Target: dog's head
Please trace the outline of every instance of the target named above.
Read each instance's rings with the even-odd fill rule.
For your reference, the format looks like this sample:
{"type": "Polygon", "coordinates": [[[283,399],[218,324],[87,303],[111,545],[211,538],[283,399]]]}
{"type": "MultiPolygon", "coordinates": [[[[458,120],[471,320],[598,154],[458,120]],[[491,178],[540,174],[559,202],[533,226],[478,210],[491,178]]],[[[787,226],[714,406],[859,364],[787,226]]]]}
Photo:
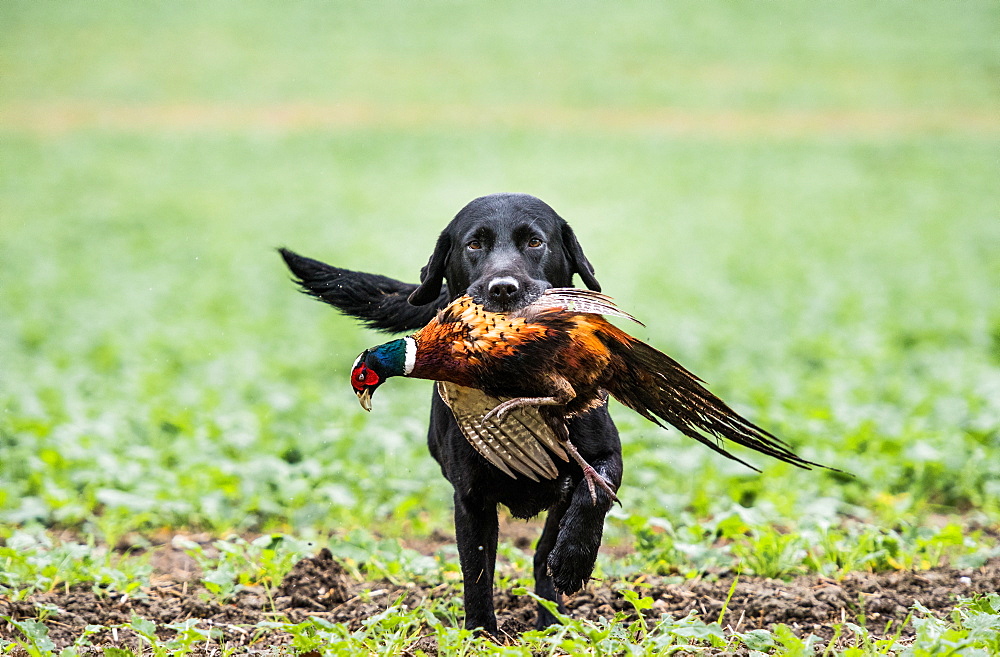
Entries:
{"type": "Polygon", "coordinates": [[[421,284],[408,298],[412,305],[423,305],[435,301],[439,296],[442,284],[447,284],[450,298],[468,294],[494,312],[510,311],[528,304],[550,287],[571,287],[573,275],[578,274],[589,289],[600,291],[600,285],[571,227],[552,208],[536,197],[524,194],[495,194],[477,198],[464,207],[440,235],[428,263],[421,271],[421,284]]]}

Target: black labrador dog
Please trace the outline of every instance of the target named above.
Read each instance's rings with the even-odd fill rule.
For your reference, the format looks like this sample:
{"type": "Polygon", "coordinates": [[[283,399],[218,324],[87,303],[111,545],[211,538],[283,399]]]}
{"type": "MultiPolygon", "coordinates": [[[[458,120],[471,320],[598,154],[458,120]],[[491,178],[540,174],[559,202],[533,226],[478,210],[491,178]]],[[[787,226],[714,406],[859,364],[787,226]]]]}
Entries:
{"type": "MultiPolygon", "coordinates": [[[[376,329],[393,334],[420,328],[453,299],[468,293],[491,311],[509,311],[527,305],[548,288],[571,286],[574,273],[593,291],[601,288],[570,225],[540,199],[524,194],[496,194],[477,198],[464,207],[441,233],[417,286],[382,276],[337,268],[281,248],[281,254],[303,290],[376,329]]],[[[428,439],[430,451],[454,489],[455,527],[463,576],[467,628],[481,628],[495,636],[498,630],[493,601],[493,583],[498,535],[497,504],[504,504],[516,518],[530,518],[545,510],[549,511],[534,559],[536,593],[565,610],[560,593],[576,593],[591,575],[602,538],[604,519],[613,502],[608,494],[599,488],[596,506],[576,463],[559,463],[559,478],[537,482],[521,477],[513,479],[485,460],[463,437],[449,409],[435,392],[433,396],[428,439]]],[[[569,422],[571,440],[585,459],[617,490],[623,477],[619,435],[605,404],[569,422]]],[[[550,612],[540,605],[537,624],[541,628],[557,622],[550,612]]]]}

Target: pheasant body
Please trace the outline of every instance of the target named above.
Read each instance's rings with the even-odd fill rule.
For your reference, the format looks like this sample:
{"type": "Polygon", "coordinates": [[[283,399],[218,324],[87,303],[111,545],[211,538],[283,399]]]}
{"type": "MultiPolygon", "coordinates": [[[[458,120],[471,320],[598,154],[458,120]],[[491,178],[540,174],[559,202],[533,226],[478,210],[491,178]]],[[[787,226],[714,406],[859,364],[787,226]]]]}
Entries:
{"type": "MultiPolygon", "coordinates": [[[[440,312],[434,320],[411,336],[367,350],[356,361],[351,381],[364,407],[370,408],[371,393],[387,376],[398,375],[435,380],[481,391],[496,407],[470,422],[471,411],[449,402],[457,418],[467,418],[460,426],[472,445],[496,465],[499,455],[489,445],[514,446],[525,444],[524,431],[515,439],[504,433],[504,421],[515,422],[543,445],[550,445],[554,435],[583,469],[594,496],[594,482],[614,496],[614,491],[585,463],[570,442],[565,420],[604,403],[608,394],[661,427],[666,422],[719,453],[757,469],[723,448],[723,438],[803,468],[818,465],[796,456],[783,441],[739,415],[704,387],[699,378],[668,356],[611,324],[602,314],[635,319],[615,306],[607,296],[586,290],[560,288],[546,291],[540,298],[523,309],[510,313],[489,313],[469,297],[461,297],[440,312]],[[407,358],[402,368],[385,364],[402,354],[407,358]]],[[[524,458],[529,475],[553,478],[551,464],[539,463],[524,458]]],[[[454,399],[472,399],[473,395],[451,394],[454,399]]]]}
{"type": "MultiPolygon", "coordinates": [[[[598,331],[625,334],[598,315],[571,313],[560,306],[537,308],[533,305],[516,314],[488,313],[468,297],[463,297],[441,312],[435,320],[413,335],[417,348],[415,366],[408,376],[450,382],[479,389],[492,396],[521,397],[549,396],[558,390],[552,378],[568,376],[577,395],[565,405],[564,416],[571,416],[590,409],[602,401],[599,395],[590,394],[610,375],[611,352],[597,336],[598,331]]],[[[540,301],[549,302],[544,295],[540,301]]]]}

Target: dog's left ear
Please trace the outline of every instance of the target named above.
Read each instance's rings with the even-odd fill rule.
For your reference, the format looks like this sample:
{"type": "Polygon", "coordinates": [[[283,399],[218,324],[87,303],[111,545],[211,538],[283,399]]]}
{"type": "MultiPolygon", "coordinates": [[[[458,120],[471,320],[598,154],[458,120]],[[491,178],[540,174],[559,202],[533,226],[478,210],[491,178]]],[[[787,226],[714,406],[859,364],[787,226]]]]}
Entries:
{"type": "Polygon", "coordinates": [[[451,237],[448,231],[444,231],[439,236],[434,250],[427,263],[421,270],[421,284],[408,296],[408,302],[415,306],[425,305],[437,300],[440,294],[451,247],[451,237]]]}
{"type": "Polygon", "coordinates": [[[582,280],[588,289],[599,292],[601,291],[601,287],[594,275],[594,269],[589,261],[583,252],[582,248],[571,227],[565,222],[562,227],[562,237],[564,249],[570,262],[571,272],[579,274],[582,280]]]}

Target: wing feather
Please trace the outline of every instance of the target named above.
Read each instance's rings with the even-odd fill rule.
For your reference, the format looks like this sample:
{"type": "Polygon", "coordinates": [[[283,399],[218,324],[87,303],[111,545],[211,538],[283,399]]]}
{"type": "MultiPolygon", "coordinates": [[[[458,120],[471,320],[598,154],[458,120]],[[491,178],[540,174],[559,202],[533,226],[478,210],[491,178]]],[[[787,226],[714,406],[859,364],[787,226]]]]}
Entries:
{"type": "Polygon", "coordinates": [[[547,290],[536,300],[527,306],[519,313],[528,316],[536,312],[553,308],[559,308],[573,312],[587,314],[604,315],[624,318],[644,326],[643,323],[630,314],[618,308],[610,296],[590,290],[575,288],[552,288],[547,290]]]}
{"type": "Polygon", "coordinates": [[[472,446],[487,460],[510,477],[515,478],[517,472],[536,481],[540,478],[555,479],[558,475],[558,469],[550,456],[550,452],[565,461],[569,460],[557,437],[541,415],[537,407],[521,407],[510,412],[499,427],[482,423],[483,416],[507,398],[492,397],[477,389],[457,385],[452,383],[439,381],[437,385],[438,393],[451,410],[462,433],[472,446]]]}

